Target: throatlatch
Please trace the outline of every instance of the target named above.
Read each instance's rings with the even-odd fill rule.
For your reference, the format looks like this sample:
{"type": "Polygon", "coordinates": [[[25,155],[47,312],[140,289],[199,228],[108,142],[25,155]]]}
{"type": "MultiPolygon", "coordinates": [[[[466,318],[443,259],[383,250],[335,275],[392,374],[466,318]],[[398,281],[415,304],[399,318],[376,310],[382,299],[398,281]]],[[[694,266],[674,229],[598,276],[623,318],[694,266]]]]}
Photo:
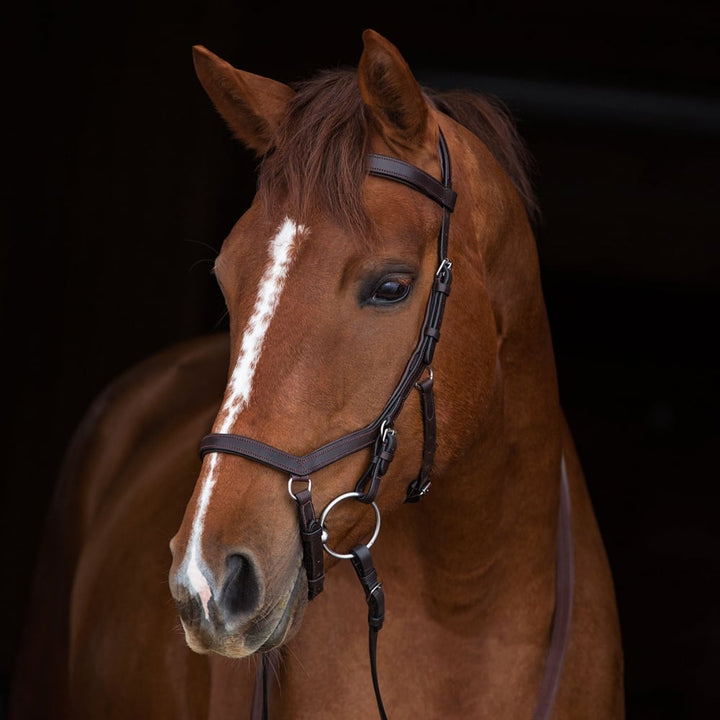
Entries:
{"type": "MultiPolygon", "coordinates": [[[[417,502],[429,489],[436,442],[435,410],[431,364],[440,334],[445,305],[452,283],[452,265],[447,256],[450,219],[457,195],[452,188],[450,159],[444,135],[439,129],[439,150],[441,181],[403,160],[377,154],[368,154],[367,174],[402,183],[422,193],[442,207],[442,219],[438,239],[438,262],[418,342],[406,365],[399,381],[380,415],[366,427],[337,439],[303,456],[296,456],[246,436],[213,432],[203,438],[200,450],[201,457],[213,452],[235,454],[290,474],[288,489],[297,506],[298,518],[310,601],[322,591],[324,577],[322,549],[339,557],[351,559],[366,595],[370,638],[370,658],[374,689],[381,718],[386,719],[378,685],[375,653],[377,636],[384,619],[384,595],[368,550],[379,533],[380,517],[375,501],[382,477],[386,474],[395,454],[398,438],[393,425],[413,387],[420,392],[424,439],[421,469],[417,477],[407,488],[406,502],[417,502]],[[329,549],[323,539],[323,520],[334,504],[349,497],[374,507],[377,522],[374,537],[365,545],[357,545],[349,555],[338,555],[329,549]],[[372,458],[367,469],[356,483],[355,491],[340,496],[329,504],[318,522],[311,498],[311,474],[316,471],[369,446],[373,446],[372,458]],[[293,485],[302,482],[307,486],[295,493],[293,485]],[[420,381],[427,371],[428,377],[420,381]]],[[[263,681],[255,686],[263,688],[264,701],[252,703],[263,714],[252,716],[267,718],[267,663],[263,662],[259,671],[263,672],[263,681]]]]}

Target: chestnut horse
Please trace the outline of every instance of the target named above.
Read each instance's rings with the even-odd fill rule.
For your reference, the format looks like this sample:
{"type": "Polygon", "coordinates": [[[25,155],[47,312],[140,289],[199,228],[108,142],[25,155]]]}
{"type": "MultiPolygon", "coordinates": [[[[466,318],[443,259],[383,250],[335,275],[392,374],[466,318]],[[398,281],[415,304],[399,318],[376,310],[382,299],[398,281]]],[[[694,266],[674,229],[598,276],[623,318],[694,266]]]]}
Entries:
{"type": "Polygon", "coordinates": [[[193,49],[198,78],[235,136],[261,157],[257,196],[225,241],[214,268],[229,310],[230,333],[189,341],[132,369],[109,388],[89,412],[68,455],[49,524],[13,693],[12,720],[35,718],[373,718],[623,718],[621,643],[611,575],[578,458],[559,402],[556,372],[531,223],[534,207],[522,146],[508,117],[496,103],[468,91],[441,93],[420,86],[395,46],[368,29],[358,68],[330,70],[294,87],[234,68],[201,46],[193,49]],[[170,593],[164,583],[171,537],[170,593]]]}

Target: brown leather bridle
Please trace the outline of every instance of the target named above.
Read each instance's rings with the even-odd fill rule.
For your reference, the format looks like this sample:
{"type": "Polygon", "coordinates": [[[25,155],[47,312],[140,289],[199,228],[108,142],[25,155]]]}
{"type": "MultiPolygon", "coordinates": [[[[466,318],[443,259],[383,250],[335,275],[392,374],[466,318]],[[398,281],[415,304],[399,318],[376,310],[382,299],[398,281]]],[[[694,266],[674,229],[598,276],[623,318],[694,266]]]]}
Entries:
{"type": "Polygon", "coordinates": [[[357,500],[366,503],[374,502],[382,479],[394,456],[397,445],[397,434],[393,425],[412,389],[417,386],[421,394],[424,426],[424,445],[422,465],[419,475],[407,488],[406,502],[416,502],[428,490],[435,449],[435,420],[432,373],[422,382],[421,377],[431,365],[435,348],[439,338],[445,303],[451,289],[452,265],[447,256],[450,215],[454,207],[456,195],[451,186],[450,160],[445,139],[440,131],[439,148],[442,176],[441,183],[423,170],[401,160],[378,154],[368,154],[368,174],[401,182],[421,192],[439,204],[443,211],[438,240],[438,264],[427,304],[419,339],[398,383],[381,413],[367,426],[337,439],[303,456],[296,456],[252,438],[228,433],[211,433],[201,441],[201,456],[214,452],[228,453],[249,458],[290,475],[291,492],[298,505],[298,514],[308,581],[308,595],[310,600],[321,592],[324,579],[321,529],[312,505],[310,493],[310,477],[314,472],[367,447],[373,445],[373,454],[368,467],[356,484],[357,500]],[[307,487],[295,493],[291,486],[304,481],[307,487]]]}
{"type": "MultiPolygon", "coordinates": [[[[334,440],[303,456],[294,455],[250,437],[227,433],[211,433],[202,438],[200,456],[215,452],[241,456],[289,474],[288,489],[296,504],[310,601],[322,591],[324,579],[323,548],[337,557],[349,557],[365,591],[368,608],[369,641],[372,678],[380,717],[387,720],[377,680],[376,661],[376,640],[384,619],[384,595],[368,549],[372,543],[356,545],[347,556],[338,556],[325,545],[324,530],[315,512],[311,495],[311,474],[365,448],[373,446],[372,458],[366,470],[357,482],[354,491],[337,498],[352,497],[375,508],[379,524],[379,512],[374,501],[397,448],[397,431],[392,427],[413,387],[420,391],[424,441],[421,468],[418,476],[408,485],[405,502],[417,502],[429,489],[436,444],[436,432],[432,364],[434,352],[439,339],[445,304],[451,290],[452,265],[447,256],[450,219],[457,198],[452,183],[450,158],[444,135],[439,130],[439,155],[441,170],[441,181],[405,161],[379,154],[368,154],[367,174],[402,183],[424,194],[442,207],[442,218],[438,238],[438,263],[417,344],[407,363],[400,379],[381,413],[367,426],[334,440]],[[305,487],[296,491],[295,483],[304,483],[305,487]]],[[[533,720],[545,720],[551,713],[569,633],[572,592],[572,547],[566,474],[563,459],[561,499],[558,534],[557,596],[550,651],[540,697],[533,720]]],[[[266,652],[258,676],[252,717],[267,718],[269,660],[266,652]]]]}

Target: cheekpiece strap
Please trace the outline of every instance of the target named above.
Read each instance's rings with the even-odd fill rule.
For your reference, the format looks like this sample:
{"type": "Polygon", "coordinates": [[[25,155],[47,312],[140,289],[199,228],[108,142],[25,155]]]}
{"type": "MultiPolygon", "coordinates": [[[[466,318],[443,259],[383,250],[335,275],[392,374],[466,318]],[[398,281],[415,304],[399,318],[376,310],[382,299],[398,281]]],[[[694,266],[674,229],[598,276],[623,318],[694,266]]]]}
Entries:
{"type": "Polygon", "coordinates": [[[420,400],[423,424],[424,441],[422,463],[421,469],[417,478],[407,487],[406,503],[413,503],[419,501],[430,488],[430,476],[433,466],[436,447],[436,420],[433,387],[433,379],[432,375],[416,385],[420,395],[420,400]]]}
{"type": "MultiPolygon", "coordinates": [[[[312,600],[322,591],[325,577],[323,560],[322,527],[316,516],[309,489],[304,489],[296,493],[295,498],[297,505],[298,517],[303,554],[303,560],[307,576],[308,599],[312,600]]],[[[308,480],[308,478],[297,478],[301,480],[308,480]]]]}

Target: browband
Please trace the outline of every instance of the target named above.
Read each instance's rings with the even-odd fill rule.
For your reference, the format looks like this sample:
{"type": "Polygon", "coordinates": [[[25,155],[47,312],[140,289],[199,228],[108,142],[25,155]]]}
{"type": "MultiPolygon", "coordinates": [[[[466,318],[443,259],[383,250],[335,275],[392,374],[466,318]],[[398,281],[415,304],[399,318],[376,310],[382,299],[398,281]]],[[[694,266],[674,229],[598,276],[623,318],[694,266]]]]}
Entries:
{"type": "Polygon", "coordinates": [[[424,171],[406,162],[399,159],[379,154],[369,154],[367,164],[368,174],[375,176],[382,177],[403,183],[419,191],[449,211],[453,211],[457,196],[455,191],[451,187],[446,186],[424,171]]]}

